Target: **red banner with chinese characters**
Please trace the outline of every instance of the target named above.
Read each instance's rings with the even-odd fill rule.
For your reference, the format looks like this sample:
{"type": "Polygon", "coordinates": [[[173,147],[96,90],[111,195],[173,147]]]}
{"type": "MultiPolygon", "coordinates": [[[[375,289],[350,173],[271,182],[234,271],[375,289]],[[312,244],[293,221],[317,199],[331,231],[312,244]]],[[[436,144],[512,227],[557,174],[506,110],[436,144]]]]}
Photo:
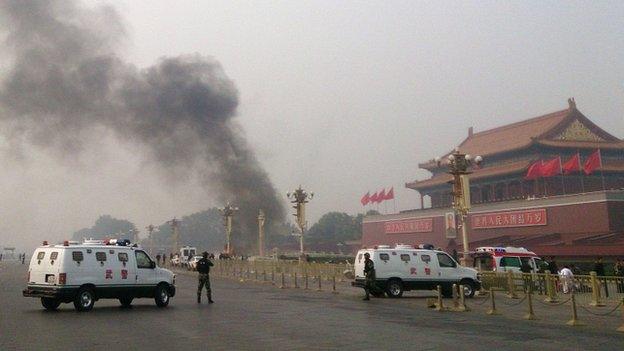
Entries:
{"type": "Polygon", "coordinates": [[[535,226],[547,225],[547,216],[546,209],[537,209],[499,212],[476,214],[471,215],[471,225],[472,229],[499,228],[512,227],[535,226]]]}
{"type": "Polygon", "coordinates": [[[385,234],[397,234],[410,233],[433,232],[433,218],[424,218],[422,219],[413,219],[405,220],[391,221],[384,223],[385,234]]]}

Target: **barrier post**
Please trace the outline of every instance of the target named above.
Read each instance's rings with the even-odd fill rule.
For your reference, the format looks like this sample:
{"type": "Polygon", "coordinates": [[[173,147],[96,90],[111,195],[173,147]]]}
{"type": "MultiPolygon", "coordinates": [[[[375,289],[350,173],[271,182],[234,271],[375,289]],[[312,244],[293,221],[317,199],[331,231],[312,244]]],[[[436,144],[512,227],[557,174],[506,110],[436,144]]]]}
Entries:
{"type": "Polygon", "coordinates": [[[453,310],[459,310],[459,303],[458,292],[457,290],[458,286],[457,284],[453,284],[452,287],[453,310]]]}
{"type": "Polygon", "coordinates": [[[500,313],[496,310],[495,297],[494,291],[493,288],[490,288],[491,306],[491,307],[486,313],[486,314],[491,315],[499,315],[500,313]]]}
{"type": "Polygon", "coordinates": [[[318,278],[318,287],[317,291],[322,291],[322,287],[321,276],[319,273],[318,278]]]}
{"type": "MultiPolygon", "coordinates": [[[[622,298],[621,305],[621,314],[623,322],[624,322],[624,302],[624,298],[622,298]]],[[[617,329],[617,331],[622,332],[624,332],[624,323],[617,329]]]]}
{"type": "Polygon", "coordinates": [[[514,299],[518,299],[518,296],[515,291],[515,285],[513,273],[510,269],[510,271],[507,271],[507,272],[508,294],[506,295],[510,298],[514,299]]]}
{"type": "Polygon", "coordinates": [[[556,293],[556,289],[554,283],[554,277],[551,275],[549,270],[546,270],[545,276],[546,282],[547,298],[546,296],[545,302],[556,303],[559,301],[556,293]]]}
{"type": "Polygon", "coordinates": [[[534,313],[533,307],[532,294],[533,296],[532,286],[529,286],[527,290],[526,289],[528,308],[528,312],[524,317],[524,319],[529,320],[535,320],[537,319],[534,313]]]}
{"type": "Polygon", "coordinates": [[[439,284],[437,287],[437,305],[435,309],[437,311],[441,312],[445,311],[445,309],[443,305],[442,294],[442,288],[439,284]]]}
{"type": "Polygon", "coordinates": [[[460,304],[459,309],[457,310],[464,312],[470,311],[470,308],[466,305],[465,298],[464,289],[464,285],[460,284],[458,288],[459,289],[458,294],[459,292],[460,304]]]}
{"type": "Polygon", "coordinates": [[[581,326],[585,324],[578,320],[578,318],[576,302],[574,289],[572,289],[571,292],[572,312],[572,319],[567,322],[566,324],[572,326],[581,326]]]}
{"type": "Polygon", "coordinates": [[[336,294],[337,293],[336,286],[336,279],[335,275],[333,275],[332,280],[332,293],[336,294]]]}
{"type": "Polygon", "coordinates": [[[606,305],[601,301],[601,299],[600,284],[597,278],[597,275],[595,271],[591,271],[590,274],[591,283],[592,289],[592,300],[590,304],[592,306],[598,307],[602,307],[606,305]]]}

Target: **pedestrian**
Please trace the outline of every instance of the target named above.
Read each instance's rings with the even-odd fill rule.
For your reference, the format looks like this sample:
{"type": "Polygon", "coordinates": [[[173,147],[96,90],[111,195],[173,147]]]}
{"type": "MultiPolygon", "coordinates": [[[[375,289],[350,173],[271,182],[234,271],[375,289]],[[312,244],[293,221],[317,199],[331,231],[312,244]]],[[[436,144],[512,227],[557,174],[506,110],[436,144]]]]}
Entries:
{"type": "Polygon", "coordinates": [[[157,254],[156,257],[158,265],[160,266],[160,262],[161,258],[160,254],[157,254]]]}
{"type": "Polygon", "coordinates": [[[209,276],[210,268],[213,264],[208,258],[208,253],[203,251],[202,258],[197,262],[198,280],[197,303],[201,303],[201,293],[204,286],[206,287],[207,295],[208,299],[208,303],[214,303],[211,297],[211,288],[209,276]]]}
{"type": "Polygon", "coordinates": [[[23,266],[25,263],[25,258],[26,254],[24,252],[21,257],[21,262],[23,266]]]}
{"type": "Polygon", "coordinates": [[[558,273],[561,278],[562,285],[564,294],[568,294],[573,287],[573,281],[574,277],[573,273],[569,267],[569,266],[565,265],[563,269],[558,273]]]}
{"type": "Polygon", "coordinates": [[[163,253],[162,258],[162,262],[163,268],[166,264],[166,253],[163,253]]]}
{"type": "Polygon", "coordinates": [[[615,264],[614,268],[614,272],[617,280],[618,293],[624,293],[624,260],[620,259],[618,259],[615,264]]]}
{"type": "Polygon", "coordinates": [[[605,275],[604,263],[603,262],[602,257],[598,257],[594,263],[594,271],[595,271],[597,276],[602,277],[606,276],[605,275]]]}
{"type": "Polygon", "coordinates": [[[370,254],[368,252],[364,254],[365,260],[364,265],[365,285],[364,290],[365,288],[365,297],[363,300],[367,301],[371,299],[370,298],[371,290],[373,290],[377,287],[375,285],[376,277],[374,263],[370,258],[370,254]]]}
{"type": "Polygon", "coordinates": [[[555,260],[555,257],[553,256],[552,255],[548,264],[549,270],[551,274],[557,274],[559,271],[558,266],[555,260]]]}

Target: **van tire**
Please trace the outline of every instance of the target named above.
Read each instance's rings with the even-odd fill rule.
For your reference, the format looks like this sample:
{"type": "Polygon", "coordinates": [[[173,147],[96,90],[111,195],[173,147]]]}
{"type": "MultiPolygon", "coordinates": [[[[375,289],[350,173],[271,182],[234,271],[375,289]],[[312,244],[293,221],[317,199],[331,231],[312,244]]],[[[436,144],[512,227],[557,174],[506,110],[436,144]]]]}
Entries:
{"type": "Polygon", "coordinates": [[[131,307],[131,306],[133,299],[132,297],[121,297],[120,299],[119,297],[120,304],[121,302],[122,307],[127,308],[131,307]]]}
{"type": "Polygon", "coordinates": [[[61,303],[58,299],[42,297],[41,302],[44,308],[49,311],[53,311],[57,309],[60,305],[61,303]]]}
{"type": "Polygon", "coordinates": [[[463,292],[464,296],[470,298],[474,297],[476,288],[476,286],[474,282],[470,280],[463,280],[459,283],[464,286],[463,292]]]}
{"type": "Polygon", "coordinates": [[[73,301],[75,309],[80,312],[89,311],[93,308],[95,301],[95,295],[92,289],[86,287],[82,287],[78,292],[76,296],[73,301]]]}
{"type": "Polygon", "coordinates": [[[155,294],[155,302],[158,307],[166,307],[169,303],[170,298],[168,290],[166,284],[160,284],[156,287],[155,294]]]}
{"type": "Polygon", "coordinates": [[[392,279],[390,280],[389,280],[386,286],[386,292],[389,298],[400,298],[404,292],[403,285],[400,279],[392,279]]]}

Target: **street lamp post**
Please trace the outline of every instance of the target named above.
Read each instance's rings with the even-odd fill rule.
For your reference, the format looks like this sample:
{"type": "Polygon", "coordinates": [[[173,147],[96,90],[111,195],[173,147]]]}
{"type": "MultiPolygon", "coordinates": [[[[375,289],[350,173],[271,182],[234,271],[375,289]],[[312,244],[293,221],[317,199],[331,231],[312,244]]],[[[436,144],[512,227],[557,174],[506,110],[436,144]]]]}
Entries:
{"type": "Polygon", "coordinates": [[[224,223],[226,234],[226,252],[229,256],[231,253],[231,242],[232,220],[233,216],[235,212],[239,210],[239,208],[233,206],[228,202],[225,207],[218,209],[222,214],[224,218],[224,223]]]}
{"type": "Polygon", "coordinates": [[[264,247],[264,231],[265,217],[264,212],[260,208],[259,213],[257,218],[258,222],[258,253],[260,257],[264,257],[265,256],[264,247]]]}
{"type": "Polygon", "coordinates": [[[297,224],[300,230],[300,260],[303,261],[304,255],[304,248],[303,241],[307,223],[305,217],[305,204],[314,197],[314,193],[309,193],[304,190],[300,185],[298,189],[287,193],[287,197],[292,201],[290,202],[294,204],[293,208],[297,211],[294,215],[297,220],[297,224]]]}
{"type": "MultiPolygon", "coordinates": [[[[446,164],[449,166],[449,172],[453,177],[453,189],[452,193],[453,197],[453,207],[458,216],[459,221],[458,225],[461,229],[462,233],[463,249],[463,254],[460,263],[466,265],[470,250],[469,249],[468,237],[466,221],[468,213],[470,209],[470,192],[468,176],[472,172],[468,170],[471,165],[475,164],[479,165],[482,161],[482,156],[477,156],[473,159],[471,155],[462,153],[456,148],[447,158],[446,164]]],[[[437,157],[435,160],[439,167],[442,163],[441,158],[437,157]]]]}

